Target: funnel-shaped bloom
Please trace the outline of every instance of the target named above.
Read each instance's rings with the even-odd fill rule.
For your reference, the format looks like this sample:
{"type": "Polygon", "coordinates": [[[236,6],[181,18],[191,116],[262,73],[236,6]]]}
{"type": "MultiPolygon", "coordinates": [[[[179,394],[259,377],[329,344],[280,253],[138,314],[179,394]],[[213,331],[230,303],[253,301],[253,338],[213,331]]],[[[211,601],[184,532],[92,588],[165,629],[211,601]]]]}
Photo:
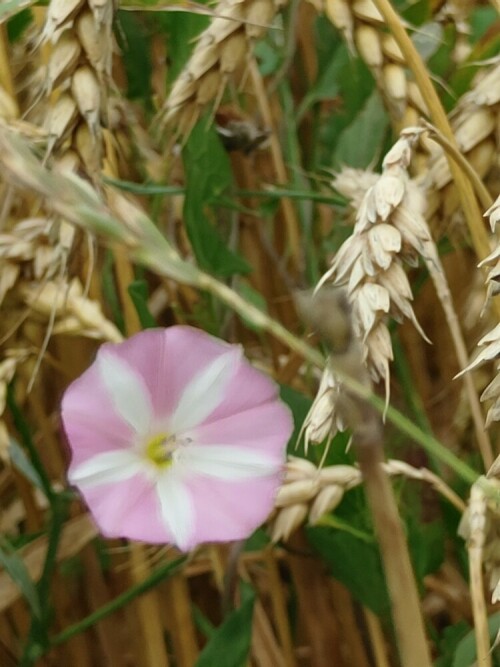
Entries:
{"type": "Polygon", "coordinates": [[[185,551],[205,541],[227,541],[245,538],[265,520],[271,509],[282,477],[286,444],[291,432],[291,415],[278,398],[276,385],[246,361],[239,346],[230,345],[191,327],[177,326],[171,328],[145,331],[120,344],[103,344],[95,361],[67,390],[62,400],[62,417],[72,452],[69,479],[81,492],[103,534],[109,537],[122,537],[154,543],[173,543],[185,551]]]}

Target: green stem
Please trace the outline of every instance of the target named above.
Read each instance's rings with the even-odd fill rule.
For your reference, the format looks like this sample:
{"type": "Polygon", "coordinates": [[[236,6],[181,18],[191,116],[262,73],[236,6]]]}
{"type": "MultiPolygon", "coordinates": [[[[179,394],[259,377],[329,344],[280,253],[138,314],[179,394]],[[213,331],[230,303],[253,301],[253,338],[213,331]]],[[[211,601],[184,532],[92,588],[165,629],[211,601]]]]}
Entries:
{"type": "Polygon", "coordinates": [[[49,502],[53,501],[56,495],[52,488],[49,476],[47,474],[44,466],[32,438],[29,427],[22,415],[14,396],[14,389],[12,384],[10,384],[7,391],[7,404],[11,413],[14,425],[20,436],[21,440],[29,454],[32,463],[37,472],[44,492],[49,502]]]}

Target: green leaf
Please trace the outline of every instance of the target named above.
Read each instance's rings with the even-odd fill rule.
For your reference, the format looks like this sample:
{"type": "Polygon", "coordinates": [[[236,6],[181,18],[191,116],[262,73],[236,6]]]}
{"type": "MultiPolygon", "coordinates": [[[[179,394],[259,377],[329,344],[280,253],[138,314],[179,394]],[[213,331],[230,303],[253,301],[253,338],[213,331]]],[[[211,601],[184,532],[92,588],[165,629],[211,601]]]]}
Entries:
{"type": "Polygon", "coordinates": [[[286,385],[280,385],[280,397],[288,406],[291,410],[294,422],[294,430],[290,438],[288,449],[289,453],[293,455],[297,455],[297,441],[304,421],[312,403],[311,399],[300,392],[286,385]]]}
{"type": "Polygon", "coordinates": [[[211,639],[214,635],[216,633],[216,629],[209,619],[206,617],[197,605],[193,604],[191,607],[191,609],[193,620],[197,628],[206,638],[211,639]]]}
{"type": "Polygon", "coordinates": [[[114,258],[112,252],[107,250],[104,255],[104,259],[101,271],[101,279],[102,289],[105,300],[111,311],[114,322],[121,332],[125,333],[125,321],[116,287],[114,272],[114,258]]]}
{"type": "Polygon", "coordinates": [[[117,19],[118,30],[115,30],[127,76],[127,97],[134,99],[141,99],[148,103],[152,96],[151,83],[152,67],[149,36],[139,16],[136,12],[119,11],[117,19]]]}
{"type": "Polygon", "coordinates": [[[364,107],[349,126],[343,130],[339,137],[334,154],[334,165],[340,167],[343,163],[355,168],[367,168],[380,154],[381,146],[389,124],[388,118],[383,105],[378,91],[374,90],[364,107]]]}
{"type": "Polygon", "coordinates": [[[443,523],[440,521],[434,521],[431,523],[424,523],[419,516],[410,515],[406,523],[408,531],[409,547],[417,580],[421,581],[426,575],[436,571],[441,565],[444,559],[444,553],[445,535],[443,523]]]}
{"type": "MultiPolygon", "coordinates": [[[[15,14],[7,23],[7,31],[9,42],[13,43],[20,39],[25,31],[32,23],[34,19],[32,11],[29,9],[24,9],[15,14]]],[[[1,13],[0,18],[1,20],[1,13]]]]}
{"type": "Polygon", "coordinates": [[[155,20],[161,21],[161,28],[165,34],[168,46],[169,60],[169,64],[167,76],[169,84],[175,80],[182,70],[185,64],[193,51],[195,44],[195,39],[210,22],[210,17],[188,11],[186,6],[186,12],[173,12],[159,13],[155,15],[155,20]]]}
{"type": "Polygon", "coordinates": [[[412,35],[412,40],[417,50],[425,62],[434,55],[441,45],[443,38],[443,29],[440,23],[436,21],[432,21],[422,26],[417,32],[412,35]]]}
{"type": "Polygon", "coordinates": [[[3,0],[0,7],[0,22],[2,22],[13,16],[24,9],[29,7],[34,4],[36,0],[3,0]]]}
{"type": "MultiPolygon", "coordinates": [[[[473,667],[476,663],[476,647],[474,630],[472,630],[459,642],[453,660],[452,667],[473,667]]],[[[490,641],[492,644],[500,628],[500,611],[489,617],[488,622],[490,641]]],[[[500,665],[500,652],[498,648],[493,651],[494,666],[497,667],[500,665]]]]}
{"type": "Polygon", "coordinates": [[[28,604],[35,619],[41,619],[41,607],[40,602],[36,588],[30,577],[23,560],[17,554],[10,546],[6,540],[0,537],[0,563],[20,590],[28,604]]]}
{"type": "Polygon", "coordinates": [[[243,600],[241,606],[226,617],[222,624],[214,633],[212,637],[199,656],[195,667],[244,667],[249,653],[252,634],[252,621],[255,598],[255,592],[246,584],[243,588],[243,600]]]}
{"type": "Polygon", "coordinates": [[[498,19],[498,13],[494,6],[486,6],[482,7],[478,7],[472,11],[470,17],[471,35],[470,37],[473,44],[480,40],[495,23],[498,19]]]}
{"type": "Polygon", "coordinates": [[[410,4],[405,2],[398,6],[398,10],[409,23],[415,26],[420,26],[431,18],[432,14],[432,8],[429,0],[418,0],[410,4]]]}
{"type": "Polygon", "coordinates": [[[194,128],[183,151],[184,164],[187,182],[184,209],[184,217],[187,233],[197,260],[201,267],[220,276],[229,276],[235,273],[248,273],[250,268],[243,258],[228,249],[221,234],[215,226],[220,224],[213,206],[214,201],[232,185],[232,174],[229,160],[214,130],[207,127],[206,119],[202,119],[194,128]]]}
{"type": "Polygon", "coordinates": [[[453,663],[453,658],[459,643],[470,630],[470,625],[464,621],[460,621],[452,626],[445,627],[442,634],[442,637],[439,642],[439,657],[436,661],[434,667],[452,667],[453,663]]]}
{"type": "Polygon", "coordinates": [[[157,327],[157,324],[155,319],[149,310],[148,303],[149,292],[147,282],[144,280],[134,280],[128,287],[128,292],[133,302],[141,324],[144,329],[157,327]]]}
{"type": "Polygon", "coordinates": [[[9,438],[9,454],[11,462],[18,471],[37,488],[44,492],[45,491],[43,483],[36,469],[31,462],[22,447],[14,438],[9,438]]]}
{"type": "Polygon", "coordinates": [[[307,529],[308,540],[320,554],[328,565],[333,576],[347,587],[355,599],[372,610],[375,614],[384,615],[389,611],[389,600],[379,553],[375,540],[371,543],[357,537],[350,533],[321,526],[307,529]]]}

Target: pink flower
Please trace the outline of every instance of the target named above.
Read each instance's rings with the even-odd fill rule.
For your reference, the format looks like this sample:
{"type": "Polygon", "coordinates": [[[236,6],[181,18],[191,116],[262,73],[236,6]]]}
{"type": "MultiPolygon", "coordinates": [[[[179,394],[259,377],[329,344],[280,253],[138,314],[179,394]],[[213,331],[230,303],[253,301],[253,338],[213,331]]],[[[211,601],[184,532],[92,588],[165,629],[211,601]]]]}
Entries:
{"type": "Polygon", "coordinates": [[[62,400],[62,418],[72,452],[68,480],[80,490],[103,534],[109,537],[122,537],[154,543],[174,543],[184,551],[202,542],[235,540],[247,537],[265,520],[272,508],[282,477],[286,444],[293,427],[289,409],[278,398],[276,385],[246,361],[239,346],[230,345],[199,330],[184,325],[145,331],[120,344],[103,344],[95,361],[67,390],[62,400]]]}

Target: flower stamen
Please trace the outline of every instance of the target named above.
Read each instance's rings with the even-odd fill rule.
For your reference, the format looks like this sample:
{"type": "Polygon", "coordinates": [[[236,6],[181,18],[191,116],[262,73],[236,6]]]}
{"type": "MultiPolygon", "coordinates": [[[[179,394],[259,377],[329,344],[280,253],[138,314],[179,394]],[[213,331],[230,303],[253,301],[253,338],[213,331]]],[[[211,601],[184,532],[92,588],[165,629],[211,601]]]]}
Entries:
{"type": "Polygon", "coordinates": [[[191,442],[191,438],[181,438],[173,434],[159,433],[148,440],[145,450],[147,458],[159,468],[165,468],[171,466],[174,460],[174,453],[178,448],[191,442]]]}
{"type": "Polygon", "coordinates": [[[170,435],[163,433],[159,433],[151,438],[147,443],[145,452],[148,459],[158,467],[161,468],[169,467],[172,463],[172,456],[177,446],[175,435],[170,435]]]}

